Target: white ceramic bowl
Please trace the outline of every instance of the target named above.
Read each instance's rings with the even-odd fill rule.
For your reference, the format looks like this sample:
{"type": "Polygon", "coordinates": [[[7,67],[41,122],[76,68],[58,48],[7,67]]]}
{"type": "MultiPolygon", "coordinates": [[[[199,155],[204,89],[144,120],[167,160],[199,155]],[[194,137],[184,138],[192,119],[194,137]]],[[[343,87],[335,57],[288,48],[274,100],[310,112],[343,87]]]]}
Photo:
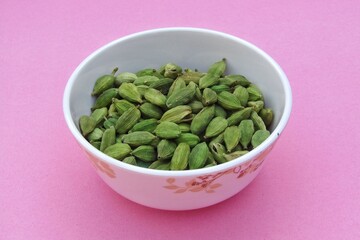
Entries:
{"type": "Polygon", "coordinates": [[[66,122],[71,132],[85,153],[100,177],[114,190],[126,198],[143,205],[159,209],[176,210],[184,210],[201,208],[218,203],[232,196],[240,191],[254,179],[262,168],[265,157],[271,150],[287,124],[291,112],[292,98],[290,86],[286,76],[277,63],[267,54],[252,44],[236,37],[223,33],[205,29],[189,28],[164,28],[141,32],[120,38],[98,49],[84,60],[76,69],[71,76],[66,87],[63,100],[63,108],[66,122]],[[130,165],[114,159],[97,150],[82,136],[78,128],[79,117],[84,114],[89,115],[94,100],[90,95],[95,81],[100,75],[107,74],[117,65],[121,71],[133,72],[145,68],[157,68],[166,62],[173,62],[185,68],[198,69],[204,72],[213,63],[225,57],[228,61],[227,74],[243,74],[252,82],[258,85],[263,92],[266,105],[274,110],[274,121],[271,128],[271,135],[259,146],[245,155],[229,162],[212,167],[197,170],[173,171],[152,170],[130,165]]]}

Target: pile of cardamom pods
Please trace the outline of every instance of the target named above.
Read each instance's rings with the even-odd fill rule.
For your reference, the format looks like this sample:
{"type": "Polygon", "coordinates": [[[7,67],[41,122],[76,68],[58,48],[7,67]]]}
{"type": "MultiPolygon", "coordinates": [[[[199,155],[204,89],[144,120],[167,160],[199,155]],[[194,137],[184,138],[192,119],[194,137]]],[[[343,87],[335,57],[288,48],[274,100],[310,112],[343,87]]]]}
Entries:
{"type": "Polygon", "coordinates": [[[186,69],[172,63],[165,64],[158,69],[144,69],[135,73],[123,72],[115,76],[118,68],[113,69],[113,73],[99,77],[96,81],[91,94],[96,99],[91,111],[90,116],[84,115],[80,117],[79,124],[82,135],[95,147],[109,156],[129,164],[152,169],[169,170],[178,170],[197,169],[217,165],[234,159],[247,153],[260,144],[271,134],[268,129],[273,119],[273,110],[265,107],[263,94],[257,86],[241,75],[226,75],[226,59],[222,59],[210,66],[207,72],[200,72],[196,70],[186,69]]]}

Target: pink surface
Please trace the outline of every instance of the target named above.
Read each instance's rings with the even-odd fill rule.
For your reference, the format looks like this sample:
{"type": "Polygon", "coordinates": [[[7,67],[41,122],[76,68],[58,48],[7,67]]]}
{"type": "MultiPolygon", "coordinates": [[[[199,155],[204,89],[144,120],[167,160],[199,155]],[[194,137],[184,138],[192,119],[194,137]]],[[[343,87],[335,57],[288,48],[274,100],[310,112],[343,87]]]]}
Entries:
{"type": "Polygon", "coordinates": [[[358,0],[338,1],[333,0],[305,1],[233,1],[183,1],[172,4],[167,1],[101,1],[100,5],[84,1],[17,1],[3,0],[1,4],[0,25],[0,65],[1,71],[0,104],[0,239],[248,239],[360,239],[360,194],[359,123],[360,29],[360,5],[358,0]],[[170,26],[183,26],[202,27],[226,32],[250,41],[270,54],[281,65],[288,76],[293,90],[293,112],[287,128],[268,158],[262,171],[252,184],[239,194],[224,202],[208,208],[185,212],[175,212],[155,210],[131,202],[118,195],[105,185],[88,162],[65,125],[62,109],[62,96],[67,79],[83,58],[102,45],[127,34],[149,29],[170,26]]]}

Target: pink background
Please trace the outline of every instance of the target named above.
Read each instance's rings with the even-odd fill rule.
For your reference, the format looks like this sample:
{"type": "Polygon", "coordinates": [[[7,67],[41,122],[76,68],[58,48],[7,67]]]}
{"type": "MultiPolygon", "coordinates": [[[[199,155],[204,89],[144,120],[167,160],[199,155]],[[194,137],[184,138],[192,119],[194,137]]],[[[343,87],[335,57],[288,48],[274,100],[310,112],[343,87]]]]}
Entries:
{"type": "Polygon", "coordinates": [[[1,0],[0,21],[0,67],[1,71],[0,106],[0,239],[206,239],[360,239],[360,160],[359,156],[360,130],[359,126],[360,64],[360,4],[358,0],[281,1],[212,1],[142,1],[138,0],[120,1],[111,0],[97,1],[41,1],[1,0]],[[267,52],[282,66],[290,81],[293,91],[293,112],[287,128],[267,160],[261,173],[245,190],[225,202],[204,209],[184,212],[163,211],[147,208],[129,201],[112,191],[97,175],[65,125],[62,109],[62,98],[65,85],[72,72],[83,59],[99,47],[124,35],[154,28],[172,26],[203,27],[225,32],[248,40],[267,52]]]}

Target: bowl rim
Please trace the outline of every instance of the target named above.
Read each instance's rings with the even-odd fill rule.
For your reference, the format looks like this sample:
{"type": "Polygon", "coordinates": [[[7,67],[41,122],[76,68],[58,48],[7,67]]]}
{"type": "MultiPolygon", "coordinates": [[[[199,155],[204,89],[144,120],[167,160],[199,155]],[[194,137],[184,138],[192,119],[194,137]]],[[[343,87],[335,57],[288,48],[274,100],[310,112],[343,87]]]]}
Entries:
{"type": "Polygon", "coordinates": [[[142,174],[169,177],[204,175],[211,173],[224,171],[235,167],[245,163],[263,152],[273,144],[274,144],[285,128],[289,120],[292,107],[292,91],[287,76],[277,62],[264,51],[253,44],[241,38],[222,32],[205,28],[185,27],[167,27],[163,28],[157,28],[134,33],[121,37],[110,42],[97,49],[89,55],[79,64],[71,75],[66,84],[63,96],[63,111],[66,123],[70,131],[82,148],[97,158],[101,159],[109,164],[114,165],[125,170],[142,174]],[[70,94],[76,78],[82,68],[93,58],[106,49],[111,47],[116,44],[135,38],[144,37],[148,35],[165,33],[163,32],[187,32],[208,34],[223,37],[237,42],[251,49],[261,55],[269,62],[280,77],[281,83],[285,91],[285,103],[284,110],[279,122],[266,140],[257,147],[246,154],[231,161],[214,166],[206,168],[187,170],[168,171],[144,168],[124,163],[109,156],[103,153],[91,145],[81,134],[73,120],[70,108],[70,94]]]}

